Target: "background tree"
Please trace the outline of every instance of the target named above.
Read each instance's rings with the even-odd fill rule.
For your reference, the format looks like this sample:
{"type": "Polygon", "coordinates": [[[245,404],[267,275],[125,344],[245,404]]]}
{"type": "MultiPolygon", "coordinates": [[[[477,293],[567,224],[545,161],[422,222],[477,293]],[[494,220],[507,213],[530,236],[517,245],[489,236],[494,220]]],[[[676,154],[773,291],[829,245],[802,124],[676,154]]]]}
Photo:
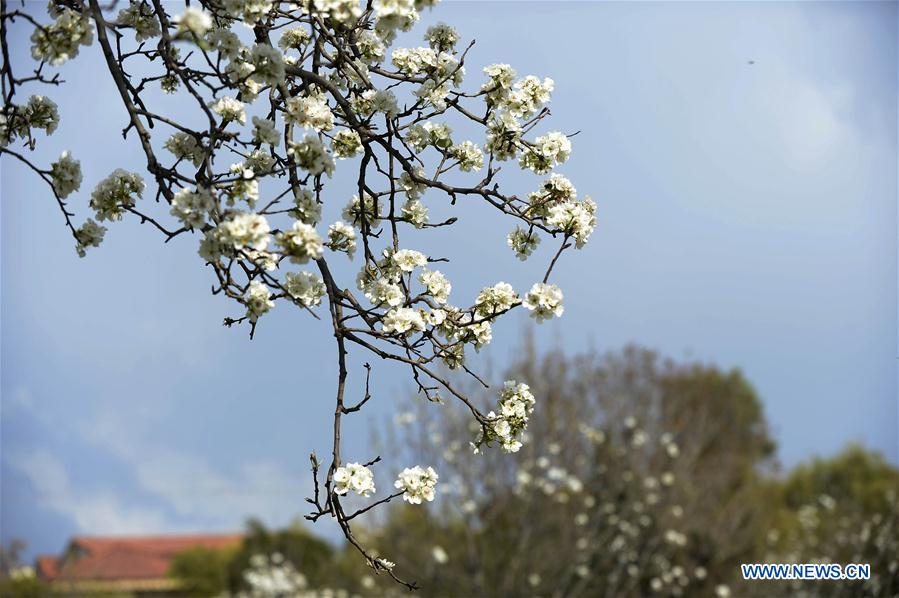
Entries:
{"type": "Polygon", "coordinates": [[[768,536],[768,560],[779,562],[870,563],[871,580],[841,583],[825,582],[783,583],[783,592],[811,596],[894,596],[899,594],[899,471],[880,456],[857,446],[851,446],[830,459],[817,458],[798,466],[774,486],[777,502],[772,506],[773,520],[768,536]]]}
{"type": "Polygon", "coordinates": [[[44,15],[33,13],[34,4],[10,9],[3,0],[0,153],[27,166],[48,185],[80,255],[101,244],[109,223],[132,217],[157,229],[165,242],[185,234],[197,235],[200,258],[214,272],[213,291],[239,303],[239,313],[225,319],[225,326],[247,325],[252,338],[263,316],[280,303],[318,315],[317,308],[326,298],[337,372],[330,462],[310,458],[315,488],[309,520],[332,516],[372,569],[394,576],[392,562],[365,549],[351,531],[350,521],[377,505],[399,497],[414,503],[433,500],[438,474],[425,463],[403,467],[392,494],[355,510],[343,502],[349,493],[368,498],[377,492],[372,468],[379,458],[347,458],[341,452],[341,421],[369,402],[369,364],[355,369],[357,392],[348,391],[350,350],[404,365],[422,396],[437,403],[444,396],[463,402],[476,425],[475,444],[517,451],[535,400],[525,383],[515,382],[500,391],[498,412],[482,411],[438,369],[441,363],[481,381],[468,364],[466,351],[489,344],[494,320],[521,306],[539,321],[562,315],[562,291],[548,279],[564,250],[585,245],[594,227],[596,206],[588,196],[579,200],[572,182],[552,171],[572,153],[568,136],[558,131],[541,131],[554,81],[530,76],[520,78],[508,64],[487,65],[475,86],[463,91],[464,63],[474,42],[459,50],[460,33],[441,23],[424,32],[425,47],[389,49],[400,31],[408,31],[435,0],[201,0],[180,6],[155,0],[131,0],[127,6],[104,6],[97,0],[51,0],[44,15]],[[136,138],[146,163],[144,174],[117,169],[96,184],[88,203],[94,217],[76,225],[82,175],[79,161],[67,150],[49,167],[34,164],[26,154],[60,126],[56,103],[37,93],[22,101],[23,87],[60,86],[59,67],[95,42],[128,116],[122,136],[136,138]],[[519,293],[503,281],[484,288],[476,297],[450,302],[452,284],[435,266],[450,259],[411,249],[400,241],[411,233],[456,225],[464,214],[432,222],[427,204],[452,213],[457,203],[480,202],[504,214],[514,225],[506,241],[519,258],[527,260],[544,234],[555,241],[548,263],[528,292],[519,293]],[[15,27],[31,28],[31,54],[38,65],[25,74],[13,72],[9,32],[15,27]],[[511,192],[501,188],[501,170],[516,166],[540,177],[531,187],[511,192]],[[355,182],[353,197],[336,197],[330,185],[340,159],[342,177],[355,182]],[[333,261],[350,259],[355,273],[342,277],[333,261]],[[176,96],[176,103],[159,100],[157,90],[176,96]]]}
{"type": "Polygon", "coordinates": [[[741,561],[758,555],[766,534],[770,492],[763,476],[772,471],[774,448],[757,395],[739,371],[664,359],[649,350],[630,347],[619,353],[567,356],[560,351],[538,356],[529,340],[523,357],[504,376],[533,380],[532,391],[546,398],[528,429],[528,440],[512,460],[488,453],[471,459],[467,445],[457,441],[470,423],[448,405],[439,417],[420,403],[397,420],[403,431],[393,432],[396,422],[385,428],[386,454],[407,450],[425,456],[443,471],[444,497],[430,516],[397,508],[377,531],[370,544],[413,564],[416,571],[431,572],[435,595],[646,595],[657,593],[686,596],[727,590],[741,561]],[[439,536],[424,535],[424,529],[440,528],[439,536]]]}
{"type": "Polygon", "coordinates": [[[5,545],[0,546],[0,596],[11,596],[17,598],[36,598],[47,595],[48,589],[43,583],[36,578],[34,569],[23,561],[22,554],[27,548],[27,543],[20,539],[13,538],[5,545]]]}

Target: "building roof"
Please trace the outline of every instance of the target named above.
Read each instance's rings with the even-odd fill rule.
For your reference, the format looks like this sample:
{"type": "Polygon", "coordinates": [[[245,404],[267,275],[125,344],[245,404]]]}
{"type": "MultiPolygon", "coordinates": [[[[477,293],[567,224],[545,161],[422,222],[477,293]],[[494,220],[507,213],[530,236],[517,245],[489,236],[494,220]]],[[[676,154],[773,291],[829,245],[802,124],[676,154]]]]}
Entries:
{"type": "Polygon", "coordinates": [[[244,536],[237,534],[205,534],[195,535],[124,537],[73,537],[63,555],[58,557],[45,555],[37,557],[37,573],[40,578],[50,581],[98,581],[143,580],[165,578],[175,555],[189,548],[200,547],[219,549],[237,546],[244,536]]]}

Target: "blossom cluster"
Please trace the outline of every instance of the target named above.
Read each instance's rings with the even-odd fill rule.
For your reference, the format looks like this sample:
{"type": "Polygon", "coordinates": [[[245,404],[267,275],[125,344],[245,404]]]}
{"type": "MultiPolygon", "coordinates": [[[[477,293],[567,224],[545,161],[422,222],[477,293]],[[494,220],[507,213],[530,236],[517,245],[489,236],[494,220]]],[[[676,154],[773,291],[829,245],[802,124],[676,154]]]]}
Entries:
{"type": "MultiPolygon", "coordinates": [[[[168,240],[182,234],[195,235],[199,254],[214,274],[213,292],[235,301],[241,312],[225,319],[226,324],[247,323],[252,335],[279,301],[311,311],[327,302],[338,341],[409,365],[422,395],[439,402],[443,392],[458,395],[436,372],[434,365],[471,372],[465,354],[492,343],[495,320],[520,306],[539,322],[563,315],[562,291],[548,280],[559,254],[569,246],[584,247],[596,224],[596,206],[588,196],[579,200],[573,184],[554,170],[568,161],[573,147],[567,134],[541,128],[556,83],[550,78],[518,74],[509,64],[489,64],[469,91],[463,90],[469,58],[458,30],[442,22],[429,27],[411,47],[391,47],[400,31],[408,31],[437,0],[299,0],[291,4],[265,0],[222,0],[185,6],[176,15],[143,0],[129,0],[100,22],[95,38],[120,89],[130,119],[125,136],[138,135],[156,202],[141,201],[147,188],[141,175],[117,168],[95,185],[88,201],[94,217],[77,226],[68,218],[83,180],[80,162],[64,151],[48,170],[34,169],[52,186],[81,255],[104,240],[104,223],[134,217],[157,228],[168,240]],[[562,242],[543,279],[521,295],[506,281],[487,286],[463,303],[450,280],[452,258],[411,249],[402,241],[407,230],[418,238],[458,222],[445,208],[476,200],[516,221],[505,241],[522,261],[539,252],[542,234],[562,242]],[[149,86],[171,94],[182,89],[185,101],[195,102],[198,118],[180,119],[143,100],[149,86]],[[503,161],[546,179],[531,193],[510,194],[499,185],[503,161]],[[358,291],[349,289],[333,259],[349,260],[358,291]],[[331,185],[339,164],[353,189],[336,193],[331,185]]],[[[60,66],[94,41],[94,16],[70,3],[50,2],[51,23],[34,27],[32,57],[49,67],[60,66]]],[[[527,385],[510,382],[502,389],[496,413],[473,412],[483,431],[478,446],[496,441],[507,452],[519,451],[535,400],[527,385]]],[[[37,130],[51,136],[59,124],[57,105],[35,94],[23,105],[5,105],[0,123],[0,148],[18,140],[33,149],[37,130]]],[[[371,495],[375,490],[373,473],[362,464],[334,462],[329,481],[335,494],[371,495]]],[[[433,501],[437,474],[430,468],[404,469],[396,483],[407,502],[433,501]]]]}
{"type": "Polygon", "coordinates": [[[395,482],[394,487],[403,491],[403,500],[411,504],[421,504],[423,500],[430,502],[434,500],[435,496],[435,492],[438,476],[432,467],[423,468],[419,465],[412,468],[407,468],[402,471],[395,482]]]}
{"type": "Polygon", "coordinates": [[[369,468],[358,463],[347,463],[349,464],[337,468],[333,475],[333,492],[338,495],[346,495],[350,490],[363,497],[367,497],[375,492],[374,478],[373,474],[369,468]]]}
{"type": "Polygon", "coordinates": [[[479,452],[481,446],[485,444],[489,445],[494,440],[498,441],[505,452],[513,453],[518,451],[522,446],[521,437],[527,426],[530,414],[534,411],[535,399],[528,385],[514,380],[508,380],[503,385],[498,402],[499,413],[491,411],[486,415],[487,421],[482,427],[480,436],[472,445],[475,453],[479,452]]]}
{"type": "MultiPolygon", "coordinates": [[[[424,501],[432,502],[435,498],[438,475],[432,467],[415,466],[411,468],[403,468],[394,484],[395,489],[402,490],[403,500],[412,504],[420,504],[424,501]]],[[[375,493],[374,476],[370,468],[358,463],[349,463],[336,469],[333,476],[333,492],[338,495],[346,495],[351,491],[363,497],[368,497],[375,493]]]]}

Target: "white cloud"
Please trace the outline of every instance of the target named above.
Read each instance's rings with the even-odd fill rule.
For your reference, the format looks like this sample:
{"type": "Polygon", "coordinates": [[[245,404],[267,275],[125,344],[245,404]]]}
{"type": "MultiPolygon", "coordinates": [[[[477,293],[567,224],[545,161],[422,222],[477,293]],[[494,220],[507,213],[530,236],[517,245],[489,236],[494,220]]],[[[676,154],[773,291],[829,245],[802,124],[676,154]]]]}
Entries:
{"type": "Polygon", "coordinates": [[[290,472],[278,463],[270,461],[236,462],[224,467],[215,467],[205,458],[148,441],[141,430],[135,428],[133,420],[126,422],[113,415],[104,414],[83,431],[90,442],[104,449],[129,466],[141,490],[151,494],[164,503],[177,520],[193,522],[196,529],[235,529],[249,516],[257,517],[270,525],[285,525],[301,513],[304,498],[310,494],[310,478],[297,471],[290,472]]]}
{"type": "Polygon", "coordinates": [[[95,492],[74,488],[63,464],[56,456],[44,449],[31,453],[20,453],[6,459],[7,463],[30,481],[37,495],[37,503],[42,507],[71,519],[79,531],[89,533],[127,534],[155,532],[167,526],[165,515],[159,510],[123,504],[115,495],[107,492],[95,492]]]}

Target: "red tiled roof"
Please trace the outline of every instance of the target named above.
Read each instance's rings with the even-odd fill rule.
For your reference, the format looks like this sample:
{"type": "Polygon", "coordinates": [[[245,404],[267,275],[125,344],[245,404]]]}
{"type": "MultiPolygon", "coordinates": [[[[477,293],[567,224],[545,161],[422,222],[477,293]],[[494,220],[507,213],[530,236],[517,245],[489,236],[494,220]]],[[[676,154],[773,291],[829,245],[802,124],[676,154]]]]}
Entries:
{"type": "Polygon", "coordinates": [[[52,555],[39,555],[36,560],[36,570],[38,576],[44,579],[51,579],[57,576],[58,574],[59,557],[52,555]]]}
{"type": "Polygon", "coordinates": [[[73,537],[63,557],[39,556],[37,562],[38,576],[49,581],[60,580],[112,580],[165,578],[175,554],[193,547],[217,549],[237,546],[244,536],[236,534],[207,535],[196,535],[127,537],[73,537]]]}

